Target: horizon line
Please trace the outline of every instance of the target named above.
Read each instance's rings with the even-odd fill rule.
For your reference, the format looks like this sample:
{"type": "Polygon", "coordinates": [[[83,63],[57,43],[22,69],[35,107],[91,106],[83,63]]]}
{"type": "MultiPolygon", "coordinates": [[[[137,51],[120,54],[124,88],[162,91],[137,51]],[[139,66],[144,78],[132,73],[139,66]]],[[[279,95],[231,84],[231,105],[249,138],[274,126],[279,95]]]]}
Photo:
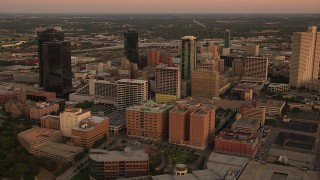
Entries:
{"type": "Polygon", "coordinates": [[[147,14],[162,15],[320,15],[320,12],[299,12],[295,13],[289,12],[276,12],[272,13],[256,12],[245,12],[247,13],[239,12],[218,13],[204,12],[183,12],[179,13],[175,12],[40,12],[36,13],[32,12],[0,12],[0,14],[34,14],[38,15],[65,14],[71,14],[69,15],[76,14],[89,14],[87,15],[96,14],[101,14],[120,15],[143,15],[147,14]]]}

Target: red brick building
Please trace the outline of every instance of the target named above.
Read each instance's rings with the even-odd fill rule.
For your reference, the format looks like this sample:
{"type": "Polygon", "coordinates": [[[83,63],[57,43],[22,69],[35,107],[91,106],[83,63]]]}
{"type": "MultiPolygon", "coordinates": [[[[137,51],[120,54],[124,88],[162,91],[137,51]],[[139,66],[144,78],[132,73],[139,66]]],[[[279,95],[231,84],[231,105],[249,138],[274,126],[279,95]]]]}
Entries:
{"type": "Polygon", "coordinates": [[[258,151],[259,151],[261,144],[261,135],[256,133],[250,133],[239,131],[223,130],[216,136],[215,140],[214,151],[220,153],[243,157],[254,158],[258,151]]]}
{"type": "Polygon", "coordinates": [[[210,107],[204,106],[197,107],[193,106],[187,107],[175,107],[169,114],[169,143],[188,146],[202,149],[206,147],[209,135],[214,132],[215,124],[215,109],[210,107]]]}
{"type": "Polygon", "coordinates": [[[92,147],[96,141],[100,139],[109,134],[109,120],[106,118],[94,116],[82,120],[79,124],[79,126],[72,129],[72,135],[71,139],[75,144],[76,145],[89,148],[93,148],[92,147]]]}
{"type": "Polygon", "coordinates": [[[94,150],[96,149],[90,151],[89,160],[90,176],[94,179],[111,179],[124,178],[144,176],[149,175],[149,157],[148,150],[140,149],[134,150],[129,147],[125,147],[124,151],[116,151],[94,150]]]}

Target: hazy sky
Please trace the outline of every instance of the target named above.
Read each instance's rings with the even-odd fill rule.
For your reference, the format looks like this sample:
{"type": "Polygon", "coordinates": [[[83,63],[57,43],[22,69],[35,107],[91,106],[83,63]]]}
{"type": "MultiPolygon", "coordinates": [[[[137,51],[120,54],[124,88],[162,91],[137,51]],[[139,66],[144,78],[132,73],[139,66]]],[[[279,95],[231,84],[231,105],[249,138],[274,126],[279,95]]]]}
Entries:
{"type": "Polygon", "coordinates": [[[0,12],[18,12],[41,13],[52,13],[56,12],[61,13],[126,13],[206,13],[320,13],[320,0],[0,0],[0,12]]]}

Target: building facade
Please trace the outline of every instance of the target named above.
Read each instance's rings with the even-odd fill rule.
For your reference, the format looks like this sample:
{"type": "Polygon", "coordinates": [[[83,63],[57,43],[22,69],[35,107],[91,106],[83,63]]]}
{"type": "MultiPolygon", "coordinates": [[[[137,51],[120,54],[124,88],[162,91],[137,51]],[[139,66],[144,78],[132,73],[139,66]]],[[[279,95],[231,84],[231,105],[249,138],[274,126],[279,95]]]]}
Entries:
{"type": "Polygon", "coordinates": [[[43,80],[45,68],[44,64],[43,53],[43,44],[46,42],[50,42],[54,40],[57,40],[64,41],[64,33],[61,31],[54,29],[45,29],[47,30],[37,32],[38,46],[39,67],[40,87],[41,86],[43,86],[44,82],[44,78],[43,80]]]}
{"type": "Polygon", "coordinates": [[[261,145],[261,135],[259,134],[253,133],[249,133],[238,131],[223,130],[216,136],[215,141],[214,151],[218,153],[226,154],[231,155],[243,157],[254,158],[260,149],[261,145]]]}
{"type": "Polygon", "coordinates": [[[158,104],[152,101],[149,101],[136,106],[127,107],[126,112],[126,121],[127,135],[130,137],[135,137],[156,140],[160,140],[164,139],[168,137],[169,114],[169,112],[173,107],[173,105],[162,104],[158,104]]]}
{"type": "Polygon", "coordinates": [[[91,112],[89,111],[84,111],[80,108],[66,108],[65,111],[60,113],[60,126],[63,136],[68,137],[72,137],[72,128],[77,127],[81,121],[89,117],[91,117],[91,112]]]}
{"type": "Polygon", "coordinates": [[[181,145],[196,148],[203,149],[207,146],[208,136],[214,131],[215,125],[215,109],[210,107],[202,106],[198,108],[194,107],[176,107],[170,111],[169,116],[169,143],[181,145]]]}
{"type": "Polygon", "coordinates": [[[156,67],[155,80],[155,96],[156,102],[163,103],[164,103],[175,100],[181,98],[181,72],[180,68],[174,67],[168,67],[168,65],[161,64],[156,67]]]}
{"type": "Polygon", "coordinates": [[[128,30],[128,31],[124,33],[124,53],[127,58],[128,58],[131,63],[134,63],[139,64],[139,52],[138,37],[138,33],[134,30],[128,30]]]}
{"type": "Polygon", "coordinates": [[[258,79],[267,80],[268,68],[268,58],[258,57],[246,57],[246,58],[244,61],[244,77],[253,78],[258,79]]]}
{"type": "Polygon", "coordinates": [[[190,80],[192,72],[196,70],[197,68],[197,44],[196,37],[192,36],[184,36],[186,37],[182,37],[181,54],[181,78],[185,80],[190,80]]]}
{"type": "Polygon", "coordinates": [[[37,102],[34,107],[31,107],[30,110],[30,119],[39,120],[44,116],[49,115],[52,113],[57,113],[59,110],[59,105],[55,103],[39,102],[37,102]]]}
{"type": "Polygon", "coordinates": [[[145,176],[149,174],[149,156],[147,150],[141,149],[136,150],[129,147],[125,147],[124,151],[117,151],[95,150],[91,150],[89,157],[90,179],[100,180],[105,179],[127,178],[134,177],[145,176]]]}
{"type": "Polygon", "coordinates": [[[58,116],[50,115],[46,115],[48,116],[41,117],[40,122],[40,127],[43,128],[51,129],[56,130],[60,130],[60,117],[58,116]]]}
{"type": "Polygon", "coordinates": [[[68,96],[72,91],[72,83],[71,60],[71,55],[70,42],[62,41],[54,41],[50,42],[44,42],[42,45],[42,53],[43,77],[42,75],[43,82],[43,86],[45,91],[56,92],[58,97],[63,98],[68,98],[68,96]]]}
{"type": "Polygon", "coordinates": [[[219,97],[219,92],[220,86],[219,88],[220,77],[220,73],[216,71],[213,71],[200,69],[193,72],[192,76],[191,87],[191,92],[192,96],[199,97],[207,97],[205,98],[219,97]]]}
{"type": "Polygon", "coordinates": [[[103,117],[91,116],[81,121],[77,127],[72,128],[72,140],[75,144],[75,145],[84,147],[88,148],[92,148],[94,146],[95,142],[102,138],[106,137],[109,133],[109,123],[108,119],[103,117]]]}
{"type": "Polygon", "coordinates": [[[117,108],[118,110],[123,111],[128,107],[148,100],[148,82],[144,80],[124,79],[122,79],[117,81],[117,108]]]}

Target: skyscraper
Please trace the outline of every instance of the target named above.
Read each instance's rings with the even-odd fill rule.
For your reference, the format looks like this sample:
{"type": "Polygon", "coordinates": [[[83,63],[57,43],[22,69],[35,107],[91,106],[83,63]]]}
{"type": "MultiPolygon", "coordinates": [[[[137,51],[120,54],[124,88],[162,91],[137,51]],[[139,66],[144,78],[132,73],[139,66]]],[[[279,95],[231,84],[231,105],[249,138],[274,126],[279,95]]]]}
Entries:
{"type": "Polygon", "coordinates": [[[196,63],[197,57],[197,48],[196,37],[192,36],[184,36],[186,37],[182,37],[181,56],[181,68],[182,72],[181,75],[182,79],[186,80],[190,80],[191,78],[191,73],[196,70],[197,62],[196,63]]]}
{"type": "Polygon", "coordinates": [[[139,64],[139,57],[138,40],[138,33],[134,30],[128,30],[128,32],[125,32],[124,35],[124,53],[127,58],[128,58],[131,63],[135,63],[139,64]]]}
{"type": "Polygon", "coordinates": [[[57,40],[64,41],[64,33],[61,31],[54,29],[45,29],[47,30],[37,32],[38,44],[38,52],[39,64],[39,68],[40,86],[42,87],[44,83],[43,77],[44,75],[44,70],[43,63],[44,65],[43,59],[43,55],[42,46],[44,42],[50,42],[54,40],[57,40]]]}
{"type": "Polygon", "coordinates": [[[311,26],[308,28],[308,32],[299,32],[293,33],[292,52],[291,64],[290,71],[290,85],[297,88],[303,87],[307,82],[314,80],[318,80],[319,71],[320,53],[320,32],[317,32],[317,26],[311,26]]]}
{"type": "Polygon", "coordinates": [[[43,62],[42,66],[43,70],[43,86],[45,91],[56,92],[58,97],[63,98],[68,98],[68,96],[72,91],[72,82],[71,61],[71,57],[70,42],[53,40],[52,42],[44,42],[42,45],[42,58],[43,62]]]}
{"type": "Polygon", "coordinates": [[[230,41],[231,33],[229,29],[228,28],[225,32],[224,37],[224,48],[230,48],[230,41]]]}

